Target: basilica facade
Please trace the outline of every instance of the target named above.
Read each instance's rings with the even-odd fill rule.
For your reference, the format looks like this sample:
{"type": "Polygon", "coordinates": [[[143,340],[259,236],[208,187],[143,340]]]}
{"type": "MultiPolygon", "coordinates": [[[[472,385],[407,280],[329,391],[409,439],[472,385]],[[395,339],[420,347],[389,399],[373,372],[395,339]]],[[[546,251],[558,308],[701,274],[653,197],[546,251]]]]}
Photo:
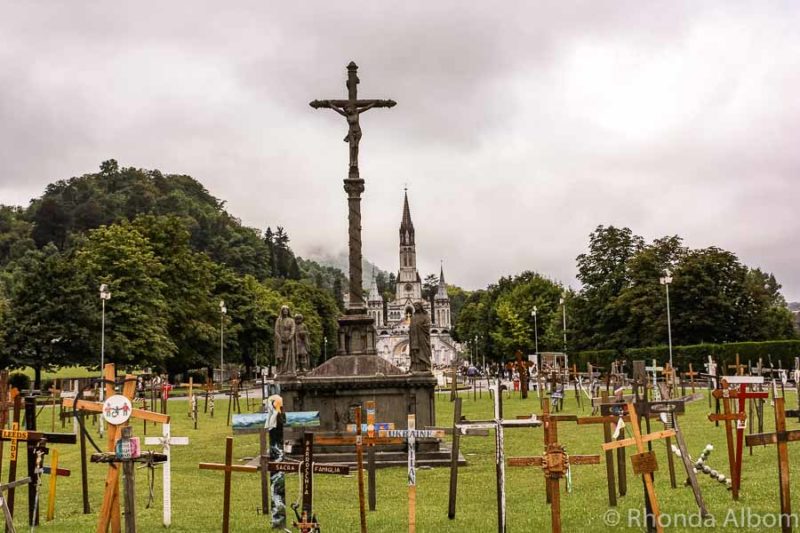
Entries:
{"type": "Polygon", "coordinates": [[[374,277],[371,284],[367,300],[369,314],[374,318],[377,335],[376,349],[379,355],[400,368],[408,369],[410,365],[408,338],[408,330],[415,303],[420,302],[432,321],[431,335],[432,361],[433,366],[449,365],[457,357],[458,347],[450,335],[451,326],[450,302],[446,289],[443,267],[440,272],[439,284],[432,306],[430,300],[423,297],[422,280],[417,270],[416,263],[415,234],[406,193],[404,197],[403,211],[399,234],[399,268],[394,299],[384,304],[384,300],[378,290],[374,277]]]}

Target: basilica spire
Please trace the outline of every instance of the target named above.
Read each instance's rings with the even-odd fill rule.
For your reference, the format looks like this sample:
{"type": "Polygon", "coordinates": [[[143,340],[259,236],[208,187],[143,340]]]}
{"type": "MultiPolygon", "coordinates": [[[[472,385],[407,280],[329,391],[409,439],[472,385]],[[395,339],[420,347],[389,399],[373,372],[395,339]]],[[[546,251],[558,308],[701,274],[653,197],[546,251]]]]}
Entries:
{"type": "Polygon", "coordinates": [[[404,191],[404,203],[402,219],[400,229],[400,239],[401,245],[408,246],[414,246],[414,227],[411,218],[407,192],[407,188],[404,191]]]}

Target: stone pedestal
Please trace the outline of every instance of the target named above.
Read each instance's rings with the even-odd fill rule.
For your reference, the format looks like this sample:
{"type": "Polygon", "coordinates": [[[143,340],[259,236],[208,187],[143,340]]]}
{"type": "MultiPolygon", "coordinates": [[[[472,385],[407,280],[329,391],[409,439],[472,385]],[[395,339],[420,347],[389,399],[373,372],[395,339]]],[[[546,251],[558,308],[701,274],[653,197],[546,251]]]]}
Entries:
{"type": "Polygon", "coordinates": [[[338,343],[337,356],[347,355],[360,356],[376,356],[376,331],[374,325],[374,319],[368,315],[366,309],[348,309],[347,313],[339,318],[338,343]]]}
{"type": "Polygon", "coordinates": [[[295,376],[278,376],[277,381],[280,385],[286,411],[319,411],[322,431],[345,431],[347,424],[355,422],[353,408],[359,406],[364,410],[364,402],[371,400],[376,403],[376,421],[394,423],[397,428],[405,428],[408,414],[415,413],[418,427],[432,426],[436,425],[434,401],[436,381],[431,373],[407,374],[377,355],[338,355],[321,365],[308,374],[295,376]]]}

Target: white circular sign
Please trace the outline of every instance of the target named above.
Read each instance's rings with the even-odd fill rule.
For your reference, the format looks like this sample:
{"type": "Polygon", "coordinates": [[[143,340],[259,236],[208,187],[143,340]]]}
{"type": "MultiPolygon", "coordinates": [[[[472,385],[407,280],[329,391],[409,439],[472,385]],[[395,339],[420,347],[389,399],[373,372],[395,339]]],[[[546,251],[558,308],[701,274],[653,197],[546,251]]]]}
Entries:
{"type": "Polygon", "coordinates": [[[106,399],[103,404],[103,408],[102,417],[110,424],[115,425],[119,425],[128,421],[132,412],[132,403],[128,398],[122,395],[113,395],[106,399]]]}

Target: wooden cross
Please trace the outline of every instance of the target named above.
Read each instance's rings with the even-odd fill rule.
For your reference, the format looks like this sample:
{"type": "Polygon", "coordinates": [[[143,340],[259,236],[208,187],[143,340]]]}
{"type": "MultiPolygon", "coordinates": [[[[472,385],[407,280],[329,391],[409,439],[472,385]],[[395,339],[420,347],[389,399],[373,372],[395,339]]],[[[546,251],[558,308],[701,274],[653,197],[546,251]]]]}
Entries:
{"type": "MultiPolygon", "coordinates": [[[[690,396],[681,399],[644,402],[637,402],[637,412],[639,416],[649,417],[666,415],[665,426],[673,430],[685,471],[702,518],[709,516],[695,472],[694,466],[691,462],[683,434],[679,427],[678,416],[685,413],[685,404],[696,399],[690,396]]],[[[670,467],[670,478],[675,489],[675,475],[672,463],[672,447],[670,443],[670,437],[665,437],[670,467]]]]}
{"type": "Polygon", "coordinates": [[[210,408],[210,415],[212,419],[214,415],[214,399],[215,389],[214,385],[213,380],[209,379],[205,385],[205,392],[204,413],[208,413],[210,408]]]}
{"type": "Polygon", "coordinates": [[[572,368],[572,377],[575,383],[575,391],[576,401],[580,409],[583,410],[582,402],[580,394],[580,390],[581,386],[580,383],[581,377],[577,370],[577,365],[573,363],[572,368]]]}
{"type": "Polygon", "coordinates": [[[9,482],[9,483],[0,485],[0,507],[2,507],[6,526],[6,533],[17,533],[13,523],[13,518],[12,511],[9,507],[6,500],[3,496],[3,492],[8,491],[12,491],[17,487],[23,485],[30,484],[32,480],[28,477],[22,479],[9,482]]]}
{"type": "Polygon", "coordinates": [[[712,421],[724,421],[725,423],[729,462],[731,469],[732,495],[734,500],[738,500],[741,483],[741,476],[745,429],[747,416],[745,411],[747,398],[768,398],[768,392],[748,391],[747,384],[756,384],[763,381],[763,377],[753,376],[730,376],[721,380],[721,388],[713,392],[715,398],[722,400],[724,414],[710,414],[708,418],[712,421]],[[737,423],[737,435],[736,444],[734,449],[731,424],[734,419],[737,423]],[[731,403],[734,399],[738,399],[738,409],[734,414],[731,403]],[[739,390],[728,388],[731,383],[740,385],[739,390]]]}
{"type": "Polygon", "coordinates": [[[291,472],[298,472],[301,476],[301,488],[302,500],[300,512],[294,508],[298,521],[292,524],[303,533],[311,533],[319,530],[319,524],[313,511],[313,474],[325,474],[348,475],[350,470],[348,466],[332,464],[316,464],[313,460],[314,433],[305,432],[303,438],[303,462],[271,462],[267,464],[270,471],[291,472]]]}
{"type": "Polygon", "coordinates": [[[557,421],[576,421],[577,417],[573,415],[550,415],[549,410],[549,403],[546,399],[541,419],[544,424],[545,454],[541,456],[509,458],[509,466],[535,466],[543,468],[546,482],[546,491],[551,507],[551,526],[554,533],[561,533],[560,504],[559,479],[565,476],[572,465],[599,464],[599,455],[585,455],[567,456],[564,446],[558,443],[557,428],[557,421]]]}
{"type": "MultiPolygon", "coordinates": [[[[125,426],[118,432],[122,434],[116,443],[114,452],[94,453],[90,460],[95,463],[107,463],[111,465],[122,463],[124,476],[125,533],[136,533],[135,502],[135,484],[134,467],[137,462],[145,463],[151,466],[166,461],[166,457],[162,454],[150,451],[140,452],[138,438],[132,438],[132,430],[131,426],[125,426]]],[[[112,424],[111,427],[119,427],[112,424]]]]}
{"type": "Polygon", "coordinates": [[[162,426],[162,437],[145,437],[145,445],[154,445],[162,447],[162,452],[166,459],[162,466],[163,470],[162,474],[163,496],[163,525],[168,528],[171,524],[171,456],[170,451],[172,445],[188,445],[189,441],[188,437],[172,437],[170,433],[170,424],[165,422],[162,426]]]}
{"type": "Polygon", "coordinates": [[[737,352],[736,356],[735,361],[736,359],[736,364],[734,365],[727,365],[727,368],[735,370],[735,374],[740,376],[744,375],[744,371],[745,367],[741,364],[740,360],[740,356],[737,352]]]}
{"type": "MultiPolygon", "coordinates": [[[[376,423],[376,405],[374,401],[365,401],[364,405],[366,410],[366,424],[360,427],[358,422],[352,427],[348,425],[347,430],[350,434],[334,433],[315,433],[316,444],[324,446],[355,446],[357,455],[363,453],[363,447],[367,446],[368,456],[368,463],[367,467],[368,477],[367,489],[369,510],[374,512],[376,508],[376,477],[375,446],[405,444],[405,438],[399,437],[388,437],[378,431],[382,429],[394,429],[394,424],[376,423]]],[[[354,412],[355,416],[362,416],[360,405],[354,412]]],[[[363,476],[363,467],[359,467],[359,476],[363,476]]],[[[364,496],[360,494],[360,498],[364,496]]]]}
{"type": "MultiPolygon", "coordinates": [[[[505,479],[505,459],[504,428],[513,428],[537,427],[543,424],[535,415],[527,419],[508,420],[503,419],[502,408],[502,387],[499,377],[494,387],[494,419],[485,421],[469,421],[463,420],[455,424],[455,428],[464,436],[469,431],[475,429],[493,429],[495,433],[496,490],[497,494],[498,520],[498,533],[506,533],[506,502],[505,479]]],[[[450,498],[451,502],[455,502],[456,495],[451,491],[450,498]]],[[[454,518],[455,514],[455,504],[451,503],[454,518]]],[[[456,486],[451,480],[451,490],[456,486]]]]}
{"type": "Polygon", "coordinates": [[[240,382],[238,378],[232,378],[230,381],[230,387],[228,393],[229,398],[226,425],[230,425],[232,409],[236,409],[237,414],[241,414],[239,386],[240,382]]]}
{"type": "Polygon", "coordinates": [[[660,513],[652,475],[657,469],[657,460],[654,452],[645,450],[645,443],[668,437],[676,436],[674,430],[665,430],[642,435],[639,424],[639,416],[636,410],[636,404],[628,403],[627,408],[634,437],[602,444],[603,450],[610,450],[635,445],[638,453],[631,456],[634,474],[641,474],[644,482],[647,495],[656,529],[660,533],[664,531],[659,518],[660,513]]]}
{"type": "MultiPolygon", "coordinates": [[[[624,423],[630,421],[628,416],[619,411],[619,414],[611,414],[598,416],[582,417],[577,419],[577,425],[598,424],[602,424],[604,441],[606,443],[612,442],[612,430],[610,426],[619,424],[620,417],[624,423]]],[[[612,450],[606,450],[605,455],[609,505],[613,507],[617,505],[617,493],[615,483],[614,456],[612,450]]],[[[624,459],[624,448],[620,448],[616,451],[623,456],[619,457],[618,466],[619,482],[620,490],[619,495],[624,496],[626,492],[626,471],[624,459]]],[[[601,392],[601,399],[603,404],[608,404],[608,392],[601,392]]]]}
{"type": "Polygon", "coordinates": [[[46,521],[50,521],[54,519],[56,495],[56,487],[58,476],[67,477],[71,476],[71,470],[58,468],[59,458],[59,450],[54,448],[51,454],[50,466],[43,468],[43,474],[50,474],[48,504],[46,517],[46,521]]]}
{"type": "MultiPolygon", "coordinates": [[[[120,531],[121,524],[119,482],[119,469],[114,462],[109,462],[109,468],[105,483],[105,489],[97,526],[96,533],[106,533],[110,526],[113,532],[120,531]]],[[[63,402],[65,407],[93,413],[103,413],[103,403],[65,398],[63,402]]],[[[131,411],[130,418],[162,423],[169,423],[170,417],[164,414],[133,408],[131,411]]],[[[108,363],[104,369],[105,399],[115,395],[115,367],[113,363],[108,363]]],[[[116,425],[110,424],[107,433],[107,452],[113,452],[116,447],[116,441],[121,437],[122,429],[128,425],[127,421],[122,424],[116,425]]],[[[129,374],[125,376],[121,394],[129,400],[133,400],[136,386],[136,376],[129,374]]]]}
{"type": "Polygon", "coordinates": [[[746,440],[748,446],[773,444],[777,445],[779,472],[779,480],[781,507],[781,528],[784,533],[792,531],[791,523],[793,519],[791,509],[790,486],[790,473],[787,443],[800,440],[800,430],[787,431],[786,427],[784,398],[777,398],[775,404],[775,432],[747,435],[746,440]]]}
{"type": "Polygon", "coordinates": [[[254,473],[259,471],[259,467],[248,465],[233,465],[233,437],[227,437],[225,451],[225,464],[211,463],[199,463],[199,469],[204,470],[220,470],[224,471],[223,508],[223,516],[222,529],[223,533],[229,533],[231,484],[231,472],[237,472],[254,473]]]}
{"type": "Polygon", "coordinates": [[[688,368],[689,366],[689,371],[683,373],[684,377],[690,379],[691,390],[694,395],[696,386],[695,377],[700,373],[693,371],[692,363],[689,363],[688,368]]]}

